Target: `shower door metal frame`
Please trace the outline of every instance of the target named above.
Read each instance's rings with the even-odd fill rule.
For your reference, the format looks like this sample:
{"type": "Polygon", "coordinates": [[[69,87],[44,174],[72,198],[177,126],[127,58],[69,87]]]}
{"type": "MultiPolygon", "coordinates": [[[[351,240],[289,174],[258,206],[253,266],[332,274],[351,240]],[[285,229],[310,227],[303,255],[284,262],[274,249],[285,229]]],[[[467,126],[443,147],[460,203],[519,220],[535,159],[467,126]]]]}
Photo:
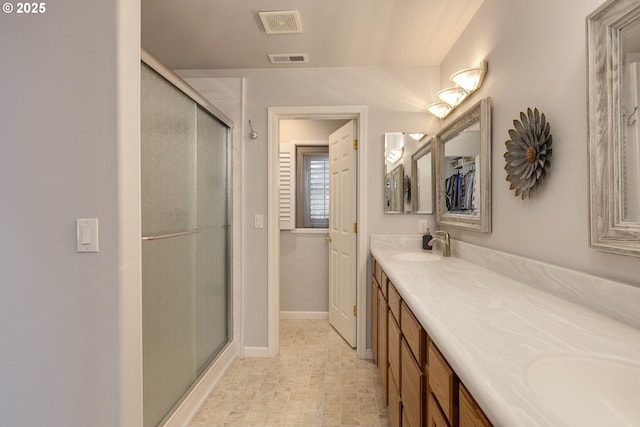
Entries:
{"type": "MultiPolygon", "coordinates": [[[[227,329],[228,341],[208,363],[179,400],[160,423],[161,426],[168,420],[190,394],[193,389],[206,374],[208,370],[217,360],[234,342],[233,307],[233,283],[234,278],[232,254],[233,254],[233,197],[232,188],[233,168],[232,156],[233,150],[232,131],[234,127],[234,122],[189,85],[170,69],[145,50],[141,48],[141,62],[145,64],[166,80],[173,86],[205,110],[228,128],[226,140],[227,148],[227,177],[226,188],[228,199],[227,214],[228,218],[227,235],[227,248],[228,290],[227,305],[228,309],[227,316],[227,329]]],[[[194,229],[161,236],[141,236],[141,240],[155,240],[189,234],[199,233],[200,230],[194,229]]]]}

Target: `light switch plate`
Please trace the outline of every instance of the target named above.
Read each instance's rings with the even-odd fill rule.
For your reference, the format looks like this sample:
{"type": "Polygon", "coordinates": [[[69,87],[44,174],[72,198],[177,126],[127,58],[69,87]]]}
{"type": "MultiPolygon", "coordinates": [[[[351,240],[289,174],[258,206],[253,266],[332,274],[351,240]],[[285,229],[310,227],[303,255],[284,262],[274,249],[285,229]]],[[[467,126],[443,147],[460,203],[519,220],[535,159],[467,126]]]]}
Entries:
{"type": "Polygon", "coordinates": [[[76,230],[77,252],[82,253],[95,253],[99,252],[98,235],[99,237],[98,228],[98,218],[78,218],[76,221],[76,230]]]}

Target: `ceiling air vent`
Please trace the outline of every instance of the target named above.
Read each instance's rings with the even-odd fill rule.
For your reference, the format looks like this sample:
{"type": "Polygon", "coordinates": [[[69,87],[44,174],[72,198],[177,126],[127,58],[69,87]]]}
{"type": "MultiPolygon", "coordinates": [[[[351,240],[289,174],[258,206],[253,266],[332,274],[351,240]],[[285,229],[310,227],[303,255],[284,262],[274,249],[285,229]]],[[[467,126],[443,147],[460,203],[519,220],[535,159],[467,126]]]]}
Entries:
{"type": "Polygon", "coordinates": [[[259,15],[265,30],[267,34],[277,34],[298,33],[302,32],[302,27],[299,12],[297,11],[271,11],[269,12],[258,12],[259,15]]]}
{"type": "Polygon", "coordinates": [[[271,63],[309,63],[308,54],[269,54],[268,56],[271,63]]]}

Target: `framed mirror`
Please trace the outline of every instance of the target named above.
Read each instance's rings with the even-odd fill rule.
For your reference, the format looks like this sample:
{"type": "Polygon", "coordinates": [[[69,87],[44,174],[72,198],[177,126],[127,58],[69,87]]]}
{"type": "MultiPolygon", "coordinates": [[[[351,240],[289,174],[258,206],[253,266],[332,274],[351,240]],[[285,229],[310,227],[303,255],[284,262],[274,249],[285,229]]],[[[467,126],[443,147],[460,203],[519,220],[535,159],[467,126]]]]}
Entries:
{"type": "Polygon", "coordinates": [[[436,221],[439,225],[447,225],[487,233],[491,232],[491,125],[490,98],[485,98],[472,107],[447,126],[436,136],[434,154],[435,159],[436,221]]]}
{"type": "Polygon", "coordinates": [[[412,184],[412,209],[414,213],[433,214],[433,163],[432,140],[430,139],[412,155],[412,176],[411,180],[412,184]]]}
{"type": "Polygon", "coordinates": [[[589,171],[590,213],[590,246],[602,251],[636,256],[640,256],[640,120],[638,108],[640,104],[640,0],[611,0],[606,2],[587,17],[589,171]]]}
{"type": "Polygon", "coordinates": [[[386,175],[385,184],[385,213],[400,213],[404,211],[403,193],[404,189],[403,187],[404,181],[404,169],[402,164],[399,164],[386,175]]]}
{"type": "MultiPolygon", "coordinates": [[[[414,178],[414,156],[418,150],[423,150],[428,141],[426,132],[386,132],[384,136],[384,166],[385,182],[384,212],[388,214],[415,213],[428,213],[426,212],[416,212],[416,194],[417,184],[414,178]]],[[[428,171],[423,171],[421,175],[426,179],[428,171]]],[[[422,188],[427,189],[427,183],[422,188]]]]}

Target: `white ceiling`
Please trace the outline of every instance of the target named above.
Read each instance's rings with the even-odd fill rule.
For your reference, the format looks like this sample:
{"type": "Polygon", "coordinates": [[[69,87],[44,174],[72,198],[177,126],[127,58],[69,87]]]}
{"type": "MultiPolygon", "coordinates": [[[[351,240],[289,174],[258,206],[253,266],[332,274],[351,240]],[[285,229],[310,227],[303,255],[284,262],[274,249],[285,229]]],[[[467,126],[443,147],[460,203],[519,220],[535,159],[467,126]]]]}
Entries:
{"type": "Polygon", "coordinates": [[[171,69],[213,69],[236,68],[379,66],[438,66],[448,51],[481,5],[484,0],[142,0],[142,46],[171,69]],[[297,10],[300,14],[303,32],[294,34],[267,35],[258,16],[258,11],[284,11],[297,10]],[[309,64],[270,64],[267,54],[295,54],[308,53],[309,64]]]}

